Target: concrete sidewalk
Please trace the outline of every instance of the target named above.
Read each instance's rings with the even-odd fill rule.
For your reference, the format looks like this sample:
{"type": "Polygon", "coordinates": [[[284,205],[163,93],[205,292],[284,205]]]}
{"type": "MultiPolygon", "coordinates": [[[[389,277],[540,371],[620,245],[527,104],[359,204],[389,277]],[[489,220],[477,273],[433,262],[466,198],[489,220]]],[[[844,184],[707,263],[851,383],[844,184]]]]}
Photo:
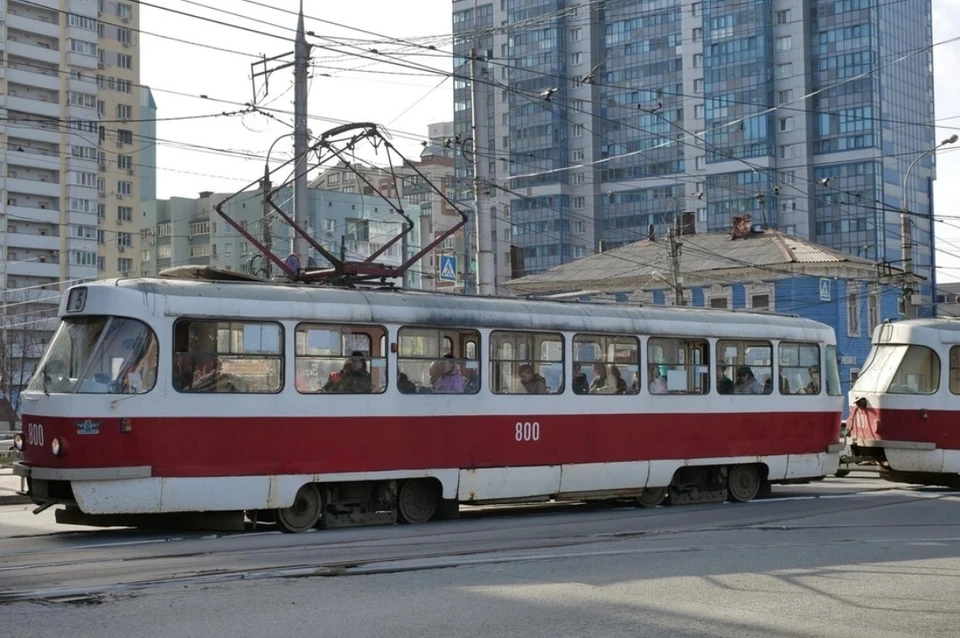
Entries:
{"type": "MultiPolygon", "coordinates": [[[[21,478],[12,474],[12,469],[8,466],[0,466],[0,506],[5,505],[10,505],[27,504],[32,503],[28,497],[17,494],[21,489],[21,478]]],[[[25,481],[22,489],[26,488],[25,481]]]]}

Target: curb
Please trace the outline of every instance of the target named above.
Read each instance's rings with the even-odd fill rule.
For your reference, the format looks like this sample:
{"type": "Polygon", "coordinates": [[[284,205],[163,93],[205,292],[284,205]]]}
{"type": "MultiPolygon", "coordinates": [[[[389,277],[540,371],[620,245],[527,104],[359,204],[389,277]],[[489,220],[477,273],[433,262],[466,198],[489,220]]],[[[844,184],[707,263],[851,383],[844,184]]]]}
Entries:
{"type": "Polygon", "coordinates": [[[9,505],[15,505],[32,504],[30,497],[16,494],[11,495],[0,495],[0,506],[9,505]]]}

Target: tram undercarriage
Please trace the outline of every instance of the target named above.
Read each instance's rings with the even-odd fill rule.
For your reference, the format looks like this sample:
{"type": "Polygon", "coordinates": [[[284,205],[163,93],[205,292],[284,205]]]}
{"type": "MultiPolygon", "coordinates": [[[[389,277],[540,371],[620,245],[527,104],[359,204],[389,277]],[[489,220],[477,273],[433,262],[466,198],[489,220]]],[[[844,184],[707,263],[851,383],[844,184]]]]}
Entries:
{"type": "MultiPolygon", "coordinates": [[[[459,518],[459,501],[443,499],[440,482],[433,478],[416,479],[337,483],[309,483],[301,487],[292,506],[282,509],[264,510],[174,513],[88,514],[81,511],[73,497],[69,482],[31,480],[30,492],[38,506],[37,512],[55,505],[67,506],[54,512],[58,523],[106,527],[133,527],[155,529],[238,531],[257,528],[262,524],[274,524],[283,531],[292,533],[303,532],[315,527],[323,529],[404,523],[418,525],[429,521],[459,518]]],[[[772,489],[765,464],[754,464],[683,467],[677,470],[670,485],[666,487],[554,495],[489,501],[463,501],[467,505],[516,504],[543,502],[575,502],[580,501],[622,503],[629,502],[642,507],[731,501],[744,502],[769,496],[772,489]]]]}

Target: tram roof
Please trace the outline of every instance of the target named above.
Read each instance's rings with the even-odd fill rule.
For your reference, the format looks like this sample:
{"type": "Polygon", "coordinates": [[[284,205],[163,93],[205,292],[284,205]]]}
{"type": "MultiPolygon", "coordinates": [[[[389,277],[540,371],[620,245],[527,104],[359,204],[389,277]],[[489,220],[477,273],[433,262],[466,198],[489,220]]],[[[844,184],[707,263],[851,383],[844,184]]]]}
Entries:
{"type": "MultiPolygon", "coordinates": [[[[92,282],[86,286],[107,286],[166,297],[168,310],[185,314],[209,314],[196,304],[200,298],[213,302],[210,306],[237,307],[236,301],[248,301],[255,316],[279,316],[315,320],[329,314],[331,319],[344,313],[319,313],[316,304],[353,309],[353,315],[368,315],[378,321],[410,321],[415,314],[418,320],[445,325],[462,325],[465,313],[475,315],[470,322],[478,327],[501,327],[537,329],[542,322],[536,319],[546,313],[577,330],[589,329],[589,319],[631,322],[646,321],[737,327],[741,333],[746,326],[769,327],[773,325],[807,331],[833,331],[825,324],[798,316],[753,311],[645,306],[633,304],[606,304],[571,301],[532,300],[502,297],[488,298],[422,291],[395,290],[348,289],[290,284],[247,282],[218,282],[160,278],[126,278],[92,282]],[[292,305],[285,312],[272,314],[263,307],[263,303],[292,305]],[[356,313],[356,308],[366,308],[365,312],[356,313]]],[[[246,307],[240,316],[247,316],[246,307]]]]}

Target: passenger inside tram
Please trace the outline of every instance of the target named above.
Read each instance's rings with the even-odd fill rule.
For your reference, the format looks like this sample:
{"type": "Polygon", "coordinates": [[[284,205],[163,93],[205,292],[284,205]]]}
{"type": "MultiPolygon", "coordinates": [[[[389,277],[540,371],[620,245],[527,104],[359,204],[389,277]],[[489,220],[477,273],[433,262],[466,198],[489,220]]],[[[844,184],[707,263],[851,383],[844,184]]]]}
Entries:
{"type": "Polygon", "coordinates": [[[437,376],[432,381],[433,392],[438,393],[464,393],[465,379],[457,367],[454,358],[452,354],[448,353],[436,363],[437,376]]]}
{"type": "Polygon", "coordinates": [[[653,378],[651,380],[649,390],[651,394],[668,394],[667,379],[660,373],[659,366],[651,366],[653,378]]]}
{"type": "Polygon", "coordinates": [[[736,394],[765,394],[765,387],[756,379],[752,370],[749,366],[739,366],[737,369],[737,381],[735,391],[736,394]]]}
{"type": "Polygon", "coordinates": [[[732,379],[726,374],[726,366],[720,364],[717,368],[717,389],[719,394],[734,394],[735,390],[735,385],[732,379]]]}
{"type": "Polygon", "coordinates": [[[536,373],[531,365],[527,364],[523,364],[518,369],[519,376],[523,387],[526,392],[532,394],[547,394],[548,392],[546,381],[542,376],[536,373]]]}
{"type": "Polygon", "coordinates": [[[808,371],[810,375],[810,380],[803,391],[807,394],[819,394],[820,390],[820,379],[819,366],[811,366],[808,371]]]}
{"type": "Polygon", "coordinates": [[[582,370],[581,364],[575,362],[573,365],[573,375],[572,388],[574,393],[579,394],[587,394],[589,391],[589,385],[586,374],[582,370]]]}

